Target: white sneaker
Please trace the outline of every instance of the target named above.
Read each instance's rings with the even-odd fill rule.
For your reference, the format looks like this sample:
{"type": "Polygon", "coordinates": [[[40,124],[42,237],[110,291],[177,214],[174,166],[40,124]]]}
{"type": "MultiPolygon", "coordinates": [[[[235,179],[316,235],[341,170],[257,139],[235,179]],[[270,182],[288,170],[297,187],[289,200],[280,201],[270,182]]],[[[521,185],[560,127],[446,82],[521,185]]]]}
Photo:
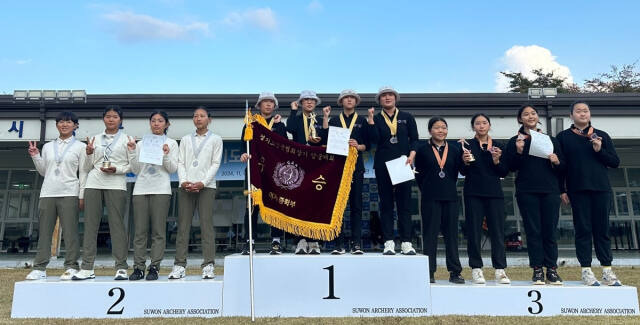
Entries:
{"type": "Polygon", "coordinates": [[[412,246],[412,243],[410,242],[402,242],[401,245],[401,253],[404,255],[416,255],[416,251],[415,250],[412,246]]]}
{"type": "Polygon", "coordinates": [[[321,252],[320,246],[318,242],[310,242],[308,245],[308,254],[319,255],[321,252]]]}
{"type": "Polygon", "coordinates": [[[511,283],[510,280],[506,274],[505,270],[503,269],[496,269],[495,272],[495,277],[496,283],[501,284],[509,284],[511,283]]]}
{"type": "Polygon", "coordinates": [[[346,253],[346,250],[343,248],[339,249],[334,249],[331,253],[331,255],[342,255],[346,253]]]}
{"type": "Polygon", "coordinates": [[[305,239],[300,239],[295,250],[295,254],[307,254],[308,252],[308,245],[305,239]]]}
{"type": "Polygon", "coordinates": [[[114,280],[128,280],[128,276],[127,271],[126,269],[118,269],[114,277],[114,280]]]}
{"type": "Polygon", "coordinates": [[[384,244],[383,255],[395,255],[395,242],[392,240],[386,240],[384,244]]]}
{"type": "Polygon", "coordinates": [[[77,272],[72,276],[72,280],[79,280],[94,279],[95,277],[95,275],[94,270],[87,270],[81,269],[81,270],[77,272]]]}
{"type": "Polygon", "coordinates": [[[473,284],[485,284],[486,282],[485,278],[484,277],[483,272],[481,268],[473,268],[472,271],[472,280],[473,284]]]}
{"type": "Polygon", "coordinates": [[[202,270],[202,279],[212,279],[215,277],[214,272],[214,265],[212,264],[207,264],[202,270]]]}
{"type": "Polygon", "coordinates": [[[172,269],[172,270],[168,276],[168,279],[180,279],[185,277],[185,269],[183,266],[175,265],[174,265],[172,269]]]}
{"type": "Polygon", "coordinates": [[[605,285],[610,286],[622,286],[622,283],[620,282],[615,274],[611,268],[604,268],[603,270],[602,277],[602,281],[605,285]]]}
{"type": "Polygon", "coordinates": [[[47,278],[46,271],[37,270],[33,270],[26,276],[26,280],[43,280],[47,278]]]}
{"type": "Polygon", "coordinates": [[[68,268],[60,277],[60,280],[71,280],[74,275],[79,271],[77,270],[72,268],[68,268]]]}
{"type": "Polygon", "coordinates": [[[589,286],[600,286],[599,282],[592,271],[591,268],[586,268],[582,270],[581,275],[582,280],[584,285],[589,286]]]}

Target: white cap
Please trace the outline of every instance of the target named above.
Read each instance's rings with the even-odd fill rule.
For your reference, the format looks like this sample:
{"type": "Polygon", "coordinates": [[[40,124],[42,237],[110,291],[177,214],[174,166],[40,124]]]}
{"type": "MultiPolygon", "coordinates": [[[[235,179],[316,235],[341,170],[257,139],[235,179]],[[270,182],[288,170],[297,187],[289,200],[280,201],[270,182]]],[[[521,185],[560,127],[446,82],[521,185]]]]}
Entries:
{"type": "Polygon", "coordinates": [[[300,96],[298,100],[296,101],[300,104],[303,99],[312,99],[316,100],[316,105],[320,105],[321,101],[319,97],[317,95],[315,91],[307,90],[303,90],[300,94],[300,96]]]}
{"type": "Polygon", "coordinates": [[[342,106],[341,102],[343,98],[348,96],[352,96],[356,98],[356,105],[359,105],[361,101],[361,99],[358,93],[351,89],[346,89],[342,91],[341,92],[337,100],[337,104],[342,106]]]}
{"type": "Polygon", "coordinates": [[[256,108],[259,108],[261,101],[266,100],[273,100],[275,103],[275,107],[277,110],[279,103],[278,105],[278,101],[273,92],[262,92],[259,96],[256,104],[256,108]]]}
{"type": "Polygon", "coordinates": [[[376,101],[379,105],[380,102],[379,99],[382,94],[387,93],[393,93],[395,96],[396,97],[396,101],[399,101],[399,97],[400,98],[399,94],[393,87],[389,86],[384,86],[380,88],[376,96],[376,101]]]}

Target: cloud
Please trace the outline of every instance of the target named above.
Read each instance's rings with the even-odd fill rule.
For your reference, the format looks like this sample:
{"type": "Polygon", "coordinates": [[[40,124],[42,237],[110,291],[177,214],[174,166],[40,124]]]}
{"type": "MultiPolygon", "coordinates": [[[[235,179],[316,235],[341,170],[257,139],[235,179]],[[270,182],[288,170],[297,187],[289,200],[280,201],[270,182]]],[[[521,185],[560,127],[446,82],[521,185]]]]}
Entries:
{"type": "Polygon", "coordinates": [[[31,59],[20,59],[15,61],[15,64],[20,65],[22,65],[30,63],[33,60],[31,59]]]}
{"type": "Polygon", "coordinates": [[[114,11],[101,16],[112,25],[118,39],[124,42],[138,42],[154,40],[186,40],[193,39],[200,36],[205,36],[209,34],[209,24],[204,22],[195,21],[184,24],[177,23],[159,19],[148,15],[138,14],[131,11],[114,11]]]}
{"type": "Polygon", "coordinates": [[[323,11],[324,9],[324,8],[321,2],[317,0],[313,0],[307,5],[306,10],[310,13],[319,13],[323,11]]]}
{"type": "MultiPolygon", "coordinates": [[[[537,69],[542,69],[543,72],[553,72],[557,76],[566,78],[567,83],[573,83],[573,78],[570,70],[568,67],[557,62],[556,58],[549,49],[536,45],[525,46],[515,45],[506,51],[501,61],[503,67],[502,71],[521,72],[526,77],[534,77],[530,70],[537,69]]],[[[495,92],[507,92],[509,88],[509,80],[497,71],[496,76],[495,92]]]]}
{"type": "Polygon", "coordinates": [[[273,31],[277,30],[278,24],[274,11],[271,8],[267,7],[266,8],[248,9],[241,12],[230,12],[223,20],[224,24],[235,27],[241,27],[247,24],[268,31],[273,31]]]}

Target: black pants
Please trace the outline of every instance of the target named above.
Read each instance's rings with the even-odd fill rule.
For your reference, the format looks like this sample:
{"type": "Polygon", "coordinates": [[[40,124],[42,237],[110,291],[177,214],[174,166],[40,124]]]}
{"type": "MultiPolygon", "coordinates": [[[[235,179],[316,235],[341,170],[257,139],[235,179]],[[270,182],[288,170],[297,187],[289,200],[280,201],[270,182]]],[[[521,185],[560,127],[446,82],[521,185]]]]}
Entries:
{"type": "Polygon", "coordinates": [[[394,217],[393,213],[395,204],[397,208],[398,222],[398,230],[401,242],[412,242],[412,226],[410,212],[411,189],[412,183],[411,181],[401,183],[394,186],[391,182],[386,167],[375,169],[375,171],[378,187],[380,211],[383,234],[383,239],[386,241],[395,239],[394,230],[394,217]]]}
{"type": "Polygon", "coordinates": [[[531,267],[557,267],[558,250],[557,239],[557,227],[559,216],[560,197],[558,193],[518,193],[516,197],[521,216],[524,224],[526,235],[527,248],[531,267]]]}
{"type": "Polygon", "coordinates": [[[503,198],[493,198],[473,196],[465,196],[464,200],[465,208],[465,225],[467,237],[467,249],[469,257],[469,266],[472,268],[483,268],[483,263],[481,253],[482,226],[485,216],[491,243],[491,248],[492,266],[496,269],[503,269],[507,267],[506,260],[504,235],[505,212],[503,198]]]}
{"type": "MultiPolygon", "coordinates": [[[[350,216],[351,230],[351,242],[354,244],[361,245],[361,241],[362,205],[362,196],[363,178],[364,171],[354,171],[351,184],[351,189],[349,195],[350,216]]],[[[344,247],[344,232],[345,226],[343,221],[341,234],[333,241],[338,249],[344,247]]]]}
{"type": "Polygon", "coordinates": [[[421,202],[421,209],[423,224],[423,233],[424,251],[429,257],[429,270],[430,274],[434,274],[436,270],[436,264],[438,237],[440,230],[444,237],[446,252],[446,262],[447,270],[452,273],[459,274],[462,270],[458,252],[458,201],[434,201],[424,197],[421,202]]]}
{"type": "MultiPolygon", "coordinates": [[[[252,216],[251,220],[252,224],[252,238],[255,240],[257,237],[257,223],[259,211],[259,206],[253,206],[252,211],[252,216]]],[[[244,224],[244,229],[243,240],[249,240],[249,216],[248,209],[245,209],[244,224]]],[[[282,237],[284,232],[280,229],[271,226],[271,237],[282,237]]]]}
{"type": "Polygon", "coordinates": [[[609,226],[610,192],[582,191],[578,192],[568,193],[571,203],[573,215],[573,221],[575,232],[575,240],[576,254],[580,264],[583,267],[590,267],[592,259],[592,242],[595,247],[596,256],[602,266],[611,266],[612,260],[611,243],[609,233],[609,226]]]}

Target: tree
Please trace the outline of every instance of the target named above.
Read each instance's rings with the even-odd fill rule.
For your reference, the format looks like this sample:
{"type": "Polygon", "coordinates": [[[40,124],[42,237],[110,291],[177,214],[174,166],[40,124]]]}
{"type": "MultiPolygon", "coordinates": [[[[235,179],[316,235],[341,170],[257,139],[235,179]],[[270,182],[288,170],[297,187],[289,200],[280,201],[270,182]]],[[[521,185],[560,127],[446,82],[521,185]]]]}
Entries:
{"type": "Polygon", "coordinates": [[[536,77],[533,79],[529,79],[520,72],[499,72],[509,79],[509,92],[518,93],[527,93],[529,88],[557,88],[559,93],[570,93],[579,92],[580,87],[575,84],[566,84],[566,78],[557,76],[553,71],[546,73],[541,70],[543,69],[534,69],[530,72],[536,77]]]}
{"type": "Polygon", "coordinates": [[[600,73],[596,78],[585,80],[584,87],[584,92],[600,92],[609,93],[632,92],[640,92],[640,71],[636,71],[636,65],[638,61],[637,61],[632,64],[626,64],[619,67],[615,65],[611,65],[611,71],[604,73],[600,73]]]}

